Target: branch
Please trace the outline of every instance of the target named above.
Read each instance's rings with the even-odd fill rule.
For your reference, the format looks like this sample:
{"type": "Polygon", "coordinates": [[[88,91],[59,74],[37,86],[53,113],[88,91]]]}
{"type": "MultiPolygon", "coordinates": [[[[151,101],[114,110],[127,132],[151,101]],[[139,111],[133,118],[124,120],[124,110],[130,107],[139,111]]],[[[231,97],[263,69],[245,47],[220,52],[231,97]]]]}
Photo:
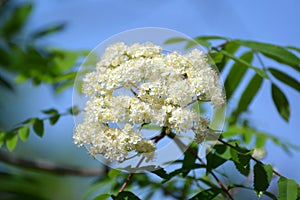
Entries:
{"type": "Polygon", "coordinates": [[[60,166],[57,164],[49,161],[43,160],[33,160],[21,158],[4,151],[0,150],[0,161],[14,166],[31,169],[41,171],[58,175],[63,175],[80,176],[84,177],[99,176],[104,175],[104,170],[93,168],[72,167],[60,166]]]}

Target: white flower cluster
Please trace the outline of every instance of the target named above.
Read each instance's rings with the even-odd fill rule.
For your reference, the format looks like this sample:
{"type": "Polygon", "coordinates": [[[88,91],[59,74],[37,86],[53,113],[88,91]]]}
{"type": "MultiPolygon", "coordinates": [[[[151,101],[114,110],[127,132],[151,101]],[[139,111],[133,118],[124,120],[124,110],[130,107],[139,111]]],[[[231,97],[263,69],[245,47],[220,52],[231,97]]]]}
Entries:
{"type": "Polygon", "coordinates": [[[73,137],[76,144],[81,145],[87,145],[89,150],[92,155],[102,154],[106,158],[111,161],[116,160],[120,162],[124,161],[130,152],[134,151],[146,155],[152,155],[156,148],[155,144],[150,140],[143,139],[140,132],[144,124],[151,124],[163,127],[168,132],[183,133],[192,130],[195,134],[195,141],[200,142],[204,136],[208,126],[209,122],[191,108],[193,104],[199,101],[210,101],[213,107],[219,107],[225,103],[224,95],[220,86],[218,74],[209,66],[207,57],[200,50],[194,50],[187,54],[183,55],[176,52],[163,54],[161,47],[150,43],[140,44],[138,43],[128,46],[123,43],[115,43],[107,48],[102,56],[101,60],[97,63],[96,70],[87,74],[84,78],[83,91],[90,98],[86,105],[85,109],[84,122],[77,127],[73,137]],[[122,128],[115,125],[120,123],[122,128]]]}

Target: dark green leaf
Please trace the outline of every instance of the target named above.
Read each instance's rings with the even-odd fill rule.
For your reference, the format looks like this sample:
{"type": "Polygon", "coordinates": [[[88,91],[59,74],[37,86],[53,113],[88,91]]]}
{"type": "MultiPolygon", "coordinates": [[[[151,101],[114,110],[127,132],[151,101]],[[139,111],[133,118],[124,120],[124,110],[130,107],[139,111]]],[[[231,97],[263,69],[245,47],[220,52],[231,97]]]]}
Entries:
{"type": "Polygon", "coordinates": [[[51,108],[51,109],[41,111],[44,113],[50,115],[56,115],[60,113],[55,109],[51,108]]]}
{"type": "Polygon", "coordinates": [[[7,147],[9,151],[13,151],[17,144],[18,140],[18,136],[16,134],[10,133],[6,138],[6,147],[7,147]]]}
{"type": "Polygon", "coordinates": [[[102,194],[100,195],[99,195],[92,200],[106,200],[112,195],[106,194],[102,194]]]}
{"type": "Polygon", "coordinates": [[[155,174],[163,179],[170,179],[170,175],[169,175],[163,168],[159,169],[151,172],[155,174]]]}
{"type": "Polygon", "coordinates": [[[30,132],[29,126],[23,126],[19,128],[18,131],[19,138],[24,142],[27,140],[30,132]]]}
{"type": "Polygon", "coordinates": [[[187,39],[186,38],[174,37],[175,38],[171,38],[165,41],[164,44],[170,44],[177,43],[185,41],[187,41],[187,39]]]}
{"type": "Polygon", "coordinates": [[[250,48],[256,51],[260,52],[266,56],[281,63],[288,65],[292,67],[296,70],[300,72],[300,66],[299,68],[300,63],[300,59],[292,53],[286,49],[280,46],[259,42],[252,41],[238,40],[233,41],[239,44],[250,48]]]}
{"type": "MultiPolygon", "coordinates": [[[[226,93],[226,98],[229,99],[231,99],[230,98],[238,86],[246,72],[248,68],[243,64],[241,64],[237,62],[235,62],[232,66],[227,76],[224,84],[226,93]]],[[[253,59],[253,53],[251,52],[246,52],[239,58],[242,60],[243,60],[248,63],[251,63],[253,59]]]]}
{"type": "Polygon", "coordinates": [[[289,121],[290,113],[290,108],[288,100],[284,94],[276,85],[272,84],[272,98],[278,112],[284,120],[289,121]]]}
{"type": "Polygon", "coordinates": [[[53,125],[55,125],[58,120],[59,120],[60,116],[61,115],[54,115],[51,117],[50,117],[49,121],[50,119],[50,124],[53,125]]]}
{"type": "MultiPolygon", "coordinates": [[[[259,198],[263,194],[264,190],[265,192],[269,186],[270,180],[269,176],[269,172],[270,168],[268,167],[263,167],[265,166],[261,163],[256,163],[254,166],[254,188],[259,198]],[[266,170],[267,168],[268,172],[266,170]]],[[[272,166],[271,169],[272,171],[272,166]]],[[[271,176],[272,178],[272,175],[271,176]]]]}
{"type": "Polygon", "coordinates": [[[33,124],[33,128],[35,132],[38,136],[42,137],[44,133],[44,125],[43,120],[39,119],[35,119],[34,123],[33,124]]]}
{"type": "Polygon", "coordinates": [[[246,61],[236,57],[234,55],[227,52],[223,50],[220,50],[220,52],[221,52],[226,56],[231,59],[247,67],[252,69],[259,75],[263,78],[264,78],[268,79],[268,75],[261,69],[253,66],[254,65],[250,65],[252,64],[247,62],[246,61]]]}
{"type": "Polygon", "coordinates": [[[278,181],[278,200],[292,200],[297,199],[298,187],[297,183],[293,180],[285,178],[286,177],[280,177],[278,181]]]}
{"type": "Polygon", "coordinates": [[[198,144],[194,142],[192,142],[188,148],[190,149],[188,151],[187,149],[184,153],[183,166],[182,164],[183,173],[182,173],[184,177],[188,174],[194,165],[196,160],[196,156],[194,156],[198,154],[198,144]],[[190,152],[193,151],[193,153],[190,152]]]}
{"type": "Polygon", "coordinates": [[[230,151],[232,160],[234,163],[238,171],[242,174],[246,176],[248,176],[250,172],[250,168],[251,152],[250,150],[245,149],[237,147],[235,148],[239,148],[239,151],[238,151],[235,149],[231,148],[230,151]]]}
{"type": "Polygon", "coordinates": [[[2,33],[8,38],[17,33],[22,29],[27,19],[31,12],[32,8],[32,4],[28,3],[21,4],[14,8],[14,9],[11,16],[9,18],[5,23],[2,28],[2,33]]]}
{"type": "Polygon", "coordinates": [[[51,25],[41,30],[37,31],[32,34],[32,37],[35,39],[43,37],[48,35],[51,34],[58,32],[64,29],[66,24],[64,23],[59,23],[61,24],[51,25]]]}
{"type": "Polygon", "coordinates": [[[211,189],[204,190],[200,192],[191,198],[189,199],[192,200],[211,200],[213,199],[221,193],[221,189],[217,188],[209,188],[211,189]]]}
{"type": "Polygon", "coordinates": [[[120,193],[116,196],[112,195],[111,197],[115,200],[140,200],[140,198],[136,196],[136,195],[131,192],[127,191],[124,191],[120,193]]]}
{"type": "Polygon", "coordinates": [[[299,93],[300,91],[300,84],[297,80],[281,71],[278,70],[273,68],[269,68],[268,70],[272,73],[272,75],[282,82],[297,90],[299,93]]]}
{"type": "Polygon", "coordinates": [[[211,170],[216,168],[218,167],[227,161],[227,159],[225,159],[218,155],[214,153],[210,152],[206,155],[207,164],[206,173],[207,174],[209,174],[211,170]]]}
{"type": "Polygon", "coordinates": [[[238,106],[235,112],[236,115],[240,114],[241,112],[246,111],[248,107],[252,101],[259,90],[262,84],[263,80],[259,75],[255,74],[250,81],[248,85],[244,91],[239,101],[238,106]]]}

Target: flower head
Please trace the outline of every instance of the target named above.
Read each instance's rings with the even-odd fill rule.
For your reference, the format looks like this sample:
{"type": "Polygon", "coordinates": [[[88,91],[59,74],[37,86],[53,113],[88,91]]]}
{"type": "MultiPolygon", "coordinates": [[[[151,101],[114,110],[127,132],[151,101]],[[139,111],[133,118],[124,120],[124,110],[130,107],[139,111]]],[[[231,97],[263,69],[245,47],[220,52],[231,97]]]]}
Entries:
{"type": "Polygon", "coordinates": [[[208,60],[205,54],[198,50],[194,50],[184,55],[174,52],[163,55],[161,47],[150,43],[141,44],[137,43],[129,46],[123,43],[115,43],[107,48],[103,54],[94,71],[86,74],[83,80],[83,93],[90,98],[86,104],[83,123],[78,125],[73,136],[75,143],[80,146],[85,144],[92,155],[101,154],[110,161],[125,161],[131,152],[142,154],[148,158],[153,156],[156,148],[154,141],[143,138],[141,132],[145,124],[150,124],[175,133],[195,132],[195,141],[200,141],[205,135],[201,135],[208,127],[208,121],[192,108],[193,104],[203,101],[210,101],[213,107],[223,106],[225,100],[217,72],[208,64],[208,60]]]}

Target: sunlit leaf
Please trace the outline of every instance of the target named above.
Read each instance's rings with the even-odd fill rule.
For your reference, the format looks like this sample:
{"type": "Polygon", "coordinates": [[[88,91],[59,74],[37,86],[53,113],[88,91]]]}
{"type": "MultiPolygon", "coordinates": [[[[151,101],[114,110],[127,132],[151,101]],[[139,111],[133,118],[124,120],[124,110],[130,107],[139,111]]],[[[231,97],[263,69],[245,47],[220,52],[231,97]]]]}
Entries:
{"type": "Polygon", "coordinates": [[[9,151],[13,151],[15,148],[17,144],[18,140],[18,135],[11,133],[6,137],[6,146],[9,151]]]}
{"type": "Polygon", "coordinates": [[[264,43],[260,42],[253,41],[239,40],[235,40],[233,41],[239,44],[250,48],[256,51],[260,52],[266,56],[281,63],[288,65],[292,67],[296,70],[300,72],[300,66],[299,68],[300,63],[300,59],[292,53],[283,47],[271,44],[264,43]]]}
{"type": "Polygon", "coordinates": [[[292,77],[288,75],[282,71],[280,71],[274,68],[270,68],[268,69],[272,74],[272,75],[282,82],[288,85],[293,88],[299,92],[300,92],[300,82],[295,79],[292,77]]]}
{"type": "Polygon", "coordinates": [[[288,100],[283,92],[274,84],[272,84],[272,88],[271,90],[272,94],[272,98],[277,110],[280,115],[285,121],[289,121],[290,115],[290,108],[288,100]]]}
{"type": "Polygon", "coordinates": [[[255,74],[250,81],[243,93],[239,101],[238,106],[235,112],[235,114],[238,114],[246,110],[256,95],[260,88],[262,84],[263,80],[260,75],[255,74]]]}
{"type": "Polygon", "coordinates": [[[29,126],[23,126],[19,128],[18,131],[19,138],[24,142],[27,140],[30,132],[30,130],[29,126]]]}
{"type": "MultiPolygon", "coordinates": [[[[226,93],[226,98],[229,99],[231,99],[230,98],[236,89],[239,85],[248,68],[243,64],[236,62],[232,65],[232,66],[227,76],[224,84],[226,93]]],[[[243,60],[248,63],[251,63],[253,59],[253,52],[247,52],[242,55],[241,55],[240,59],[243,60]]]]}
{"type": "Polygon", "coordinates": [[[244,60],[241,59],[223,50],[220,50],[224,55],[238,63],[239,63],[247,67],[252,69],[259,75],[263,78],[269,79],[268,78],[268,76],[262,69],[255,67],[249,63],[244,60]]]}
{"type": "Polygon", "coordinates": [[[286,177],[280,177],[277,183],[278,183],[278,200],[288,200],[297,199],[298,187],[297,183],[293,180],[285,178],[286,177]]]}
{"type": "Polygon", "coordinates": [[[174,37],[172,38],[171,38],[165,41],[164,44],[170,44],[177,43],[185,41],[187,41],[187,39],[186,38],[174,37]]]}
{"type": "Polygon", "coordinates": [[[96,197],[92,199],[94,200],[106,200],[112,195],[108,194],[103,194],[99,195],[96,197]]]}

